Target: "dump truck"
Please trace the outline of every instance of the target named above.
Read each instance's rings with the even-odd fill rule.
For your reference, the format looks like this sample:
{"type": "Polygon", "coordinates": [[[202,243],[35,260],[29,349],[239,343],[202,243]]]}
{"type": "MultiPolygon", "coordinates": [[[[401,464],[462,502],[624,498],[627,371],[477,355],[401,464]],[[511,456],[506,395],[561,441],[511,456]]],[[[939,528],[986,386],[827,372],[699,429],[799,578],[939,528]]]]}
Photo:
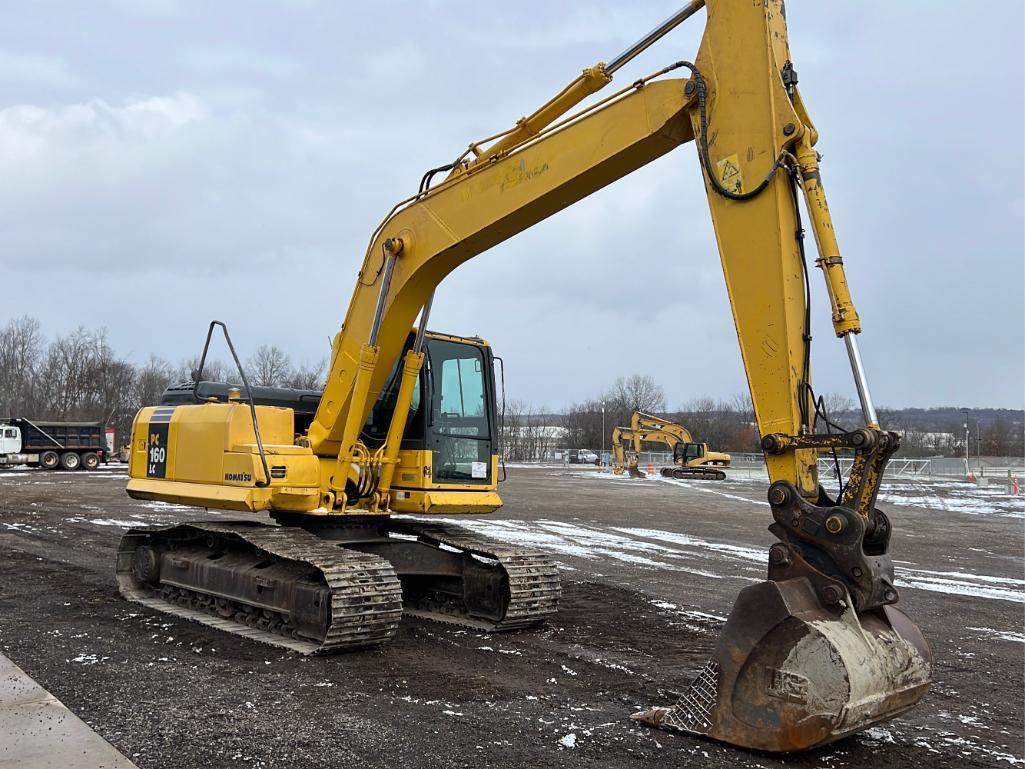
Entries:
{"type": "Polygon", "coordinates": [[[94,470],[102,463],[107,463],[110,459],[107,438],[107,429],[102,422],[68,422],[36,421],[25,418],[11,418],[0,422],[0,467],[23,465],[50,470],[58,469],[71,470],[83,469],[94,470]]]}

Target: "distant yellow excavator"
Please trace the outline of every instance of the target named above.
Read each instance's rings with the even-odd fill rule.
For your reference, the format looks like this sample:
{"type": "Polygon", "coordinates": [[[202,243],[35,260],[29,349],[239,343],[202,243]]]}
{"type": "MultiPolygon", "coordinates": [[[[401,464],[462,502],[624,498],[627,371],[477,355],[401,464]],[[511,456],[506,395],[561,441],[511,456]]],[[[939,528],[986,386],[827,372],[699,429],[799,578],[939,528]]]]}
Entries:
{"type": "Polygon", "coordinates": [[[707,443],[694,441],[690,432],[681,425],[654,415],[635,410],[631,416],[631,427],[615,427],[612,433],[613,474],[622,474],[626,472],[632,477],[647,477],[638,467],[638,458],[644,442],[661,442],[668,446],[673,455],[674,466],[661,468],[660,475],[677,479],[725,480],[726,474],[721,468],[731,466],[730,454],[710,450],[707,443]],[[632,449],[627,457],[625,450],[626,442],[632,449]]]}
{"type": "MultiPolygon", "coordinates": [[[[403,612],[481,630],[521,629],[552,615],[561,596],[558,570],[549,555],[476,536],[461,527],[423,521],[424,516],[491,513],[499,507],[495,380],[491,348],[481,339],[426,332],[437,285],[458,265],[689,142],[695,143],[771,484],[767,495],[777,542],[769,549],[767,578],[741,591],[710,661],[678,704],[638,715],[645,722],[764,751],[809,749],[879,723],[914,706],[929,689],[931,652],[917,627],[897,608],[888,517],[875,506],[881,477],[899,438],[878,423],[856,342],[860,329],[824,192],[816,143],[819,138],[797,86],[782,0],[695,0],[614,59],[586,69],[555,97],[510,129],[478,142],[425,174],[418,189],[374,227],[342,326],[335,338],[323,393],[266,393],[251,389],[232,349],[243,387],[208,387],[197,374],[188,402],[143,408],[134,420],[127,491],[135,498],[238,511],[266,511],[272,520],[218,518],[127,532],[118,553],[117,578],[122,594],[144,605],[307,654],[377,646],[393,636],[403,612]],[[821,415],[811,385],[811,272],[805,252],[802,206],[814,237],[835,331],[847,347],[865,426],[840,434],[818,429],[821,415]],[[707,5],[707,21],[696,60],[676,62],[578,108],[642,50],[707,5]],[[823,446],[855,450],[848,481],[834,499],[818,484],[816,451],[823,446]]],[[[338,286],[314,275],[304,296],[277,296],[271,279],[255,310],[302,327],[305,308],[336,302],[338,286]]],[[[380,119],[420,132],[431,124],[398,100],[380,119]]],[[[643,237],[658,258],[675,259],[665,232],[648,232],[643,237]]],[[[567,259],[581,254],[568,231],[563,249],[567,259]]],[[[225,292],[233,289],[231,271],[213,275],[225,292]]],[[[550,341],[571,353],[575,345],[561,336],[550,341]]],[[[449,112],[474,104],[468,99],[443,106],[449,112]]]]}

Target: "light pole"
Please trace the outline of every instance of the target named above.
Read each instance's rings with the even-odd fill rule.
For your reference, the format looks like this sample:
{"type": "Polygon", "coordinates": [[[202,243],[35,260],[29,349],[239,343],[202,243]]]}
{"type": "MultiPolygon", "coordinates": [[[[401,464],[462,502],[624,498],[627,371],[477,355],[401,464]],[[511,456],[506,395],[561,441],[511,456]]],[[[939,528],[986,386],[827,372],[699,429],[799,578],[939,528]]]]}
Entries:
{"type": "Polygon", "coordinates": [[[968,409],[962,409],[964,417],[965,445],[965,453],[966,475],[970,475],[969,454],[969,438],[968,409]]]}
{"type": "Polygon", "coordinates": [[[980,472],[980,476],[984,476],[984,468],[981,461],[981,426],[979,420],[976,418],[976,459],[980,472]]]}
{"type": "Polygon", "coordinates": [[[605,401],[601,401],[602,417],[601,442],[600,452],[601,450],[600,466],[601,470],[604,471],[604,449],[606,432],[605,427],[605,401]]]}

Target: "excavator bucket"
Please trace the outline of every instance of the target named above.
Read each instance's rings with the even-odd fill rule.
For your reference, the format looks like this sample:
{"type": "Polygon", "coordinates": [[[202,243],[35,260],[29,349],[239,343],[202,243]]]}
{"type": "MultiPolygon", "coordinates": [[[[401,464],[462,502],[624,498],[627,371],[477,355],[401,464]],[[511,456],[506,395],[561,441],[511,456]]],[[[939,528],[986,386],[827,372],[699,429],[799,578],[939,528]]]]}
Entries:
{"type": "Polygon", "coordinates": [[[637,478],[646,478],[648,475],[636,467],[629,467],[629,473],[630,477],[637,478]]]}
{"type": "Polygon", "coordinates": [[[708,738],[744,748],[775,752],[792,752],[818,747],[889,719],[914,706],[928,691],[932,655],[918,627],[893,606],[856,614],[848,596],[833,606],[823,606],[807,578],[781,581],[765,581],[741,591],[716,646],[713,656],[675,706],[656,708],[633,715],[634,719],[660,728],[708,738]]]}

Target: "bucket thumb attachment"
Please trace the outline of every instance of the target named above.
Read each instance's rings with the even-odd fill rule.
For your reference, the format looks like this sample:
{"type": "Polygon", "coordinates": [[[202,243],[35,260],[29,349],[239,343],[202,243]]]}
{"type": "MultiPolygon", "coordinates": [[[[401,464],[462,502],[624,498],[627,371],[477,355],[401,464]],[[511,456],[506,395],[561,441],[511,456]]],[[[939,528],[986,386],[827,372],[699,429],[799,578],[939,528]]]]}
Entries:
{"type": "Polygon", "coordinates": [[[827,608],[821,601],[808,577],[778,581],[766,580],[741,591],[721,634],[713,656],[677,704],[633,714],[634,719],[659,728],[709,738],[740,747],[773,752],[792,752],[818,747],[891,718],[912,707],[927,693],[930,677],[931,653],[919,629],[903,613],[889,605],[857,614],[849,595],[827,608]]]}

